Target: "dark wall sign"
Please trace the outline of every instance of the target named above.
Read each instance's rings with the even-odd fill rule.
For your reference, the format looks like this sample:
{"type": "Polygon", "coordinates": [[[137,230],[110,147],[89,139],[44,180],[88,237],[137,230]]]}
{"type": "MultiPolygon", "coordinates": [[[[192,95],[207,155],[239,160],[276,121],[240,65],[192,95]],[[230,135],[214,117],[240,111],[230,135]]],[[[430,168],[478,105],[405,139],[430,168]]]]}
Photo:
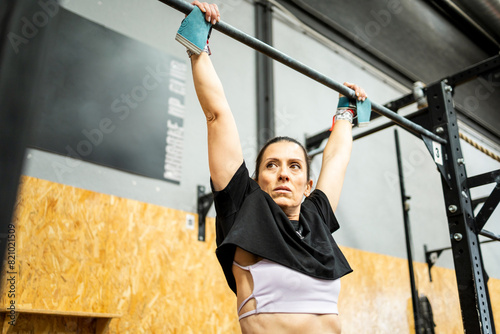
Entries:
{"type": "Polygon", "coordinates": [[[37,115],[30,146],[67,156],[64,163],[54,163],[53,167],[58,176],[70,173],[81,164],[83,160],[150,177],[169,181],[179,184],[181,180],[184,136],[184,120],[187,66],[186,60],[175,58],[145,44],[117,33],[61,8],[51,23],[57,27],[51,30],[49,52],[45,61],[42,83],[38,89],[37,115]]]}

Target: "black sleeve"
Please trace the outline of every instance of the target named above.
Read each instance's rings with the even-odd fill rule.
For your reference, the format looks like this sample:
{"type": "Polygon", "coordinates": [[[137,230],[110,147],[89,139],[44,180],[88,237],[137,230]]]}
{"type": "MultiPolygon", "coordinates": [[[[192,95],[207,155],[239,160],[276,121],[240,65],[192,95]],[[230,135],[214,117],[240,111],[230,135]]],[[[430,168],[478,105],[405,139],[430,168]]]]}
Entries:
{"type": "Polygon", "coordinates": [[[214,190],[213,184],[211,181],[211,186],[214,197],[214,204],[216,212],[216,242],[217,246],[221,245],[234,226],[236,217],[245,199],[254,187],[252,186],[254,182],[250,178],[244,161],[228,184],[223,190],[217,191],[214,190]]]}
{"type": "Polygon", "coordinates": [[[339,229],[340,227],[338,222],[330,205],[330,203],[325,193],[318,189],[316,189],[304,200],[313,204],[317,208],[318,212],[329,229],[331,233],[332,233],[339,229]]]}
{"type": "Polygon", "coordinates": [[[219,218],[225,218],[237,212],[241,206],[247,190],[250,178],[244,161],[228,184],[223,190],[215,191],[213,185],[212,180],[210,180],[212,190],[214,197],[214,202],[216,213],[219,218]]]}

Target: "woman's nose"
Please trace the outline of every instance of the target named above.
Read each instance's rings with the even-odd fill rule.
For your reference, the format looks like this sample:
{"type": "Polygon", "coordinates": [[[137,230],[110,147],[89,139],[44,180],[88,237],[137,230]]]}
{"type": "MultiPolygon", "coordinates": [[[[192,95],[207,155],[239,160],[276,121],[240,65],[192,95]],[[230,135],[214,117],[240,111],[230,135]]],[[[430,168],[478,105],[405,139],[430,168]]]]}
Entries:
{"type": "Polygon", "coordinates": [[[287,172],[286,169],[281,169],[279,175],[279,180],[282,181],[289,181],[289,177],[287,172]]]}

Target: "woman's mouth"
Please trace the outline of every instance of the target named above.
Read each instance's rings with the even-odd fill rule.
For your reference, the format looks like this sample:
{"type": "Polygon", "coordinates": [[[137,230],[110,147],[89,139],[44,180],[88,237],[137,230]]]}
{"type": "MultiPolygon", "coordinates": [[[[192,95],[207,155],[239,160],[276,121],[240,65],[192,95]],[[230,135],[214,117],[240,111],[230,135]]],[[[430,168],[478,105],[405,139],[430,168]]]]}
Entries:
{"type": "Polygon", "coordinates": [[[289,193],[291,192],[290,188],[289,188],[285,186],[279,186],[274,189],[275,192],[282,193],[289,193]]]}

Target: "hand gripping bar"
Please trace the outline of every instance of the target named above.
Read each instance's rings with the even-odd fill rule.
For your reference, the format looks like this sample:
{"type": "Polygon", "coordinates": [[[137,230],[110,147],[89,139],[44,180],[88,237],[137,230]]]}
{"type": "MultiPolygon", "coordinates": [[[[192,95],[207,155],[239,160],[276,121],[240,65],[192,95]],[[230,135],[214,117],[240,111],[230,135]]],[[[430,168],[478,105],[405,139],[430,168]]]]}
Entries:
{"type": "MultiPolygon", "coordinates": [[[[348,97],[355,99],[355,92],[351,89],[335,81],[289,56],[269,45],[221,21],[213,25],[213,28],[238,41],[291,68],[332,89],[348,97]]],[[[433,140],[442,144],[446,144],[446,140],[440,137],[419,125],[381,105],[372,101],[372,110],[390,119],[403,128],[409,131],[423,135],[433,140]]],[[[182,0],[158,0],[187,15],[192,11],[194,6],[182,0]]]]}

